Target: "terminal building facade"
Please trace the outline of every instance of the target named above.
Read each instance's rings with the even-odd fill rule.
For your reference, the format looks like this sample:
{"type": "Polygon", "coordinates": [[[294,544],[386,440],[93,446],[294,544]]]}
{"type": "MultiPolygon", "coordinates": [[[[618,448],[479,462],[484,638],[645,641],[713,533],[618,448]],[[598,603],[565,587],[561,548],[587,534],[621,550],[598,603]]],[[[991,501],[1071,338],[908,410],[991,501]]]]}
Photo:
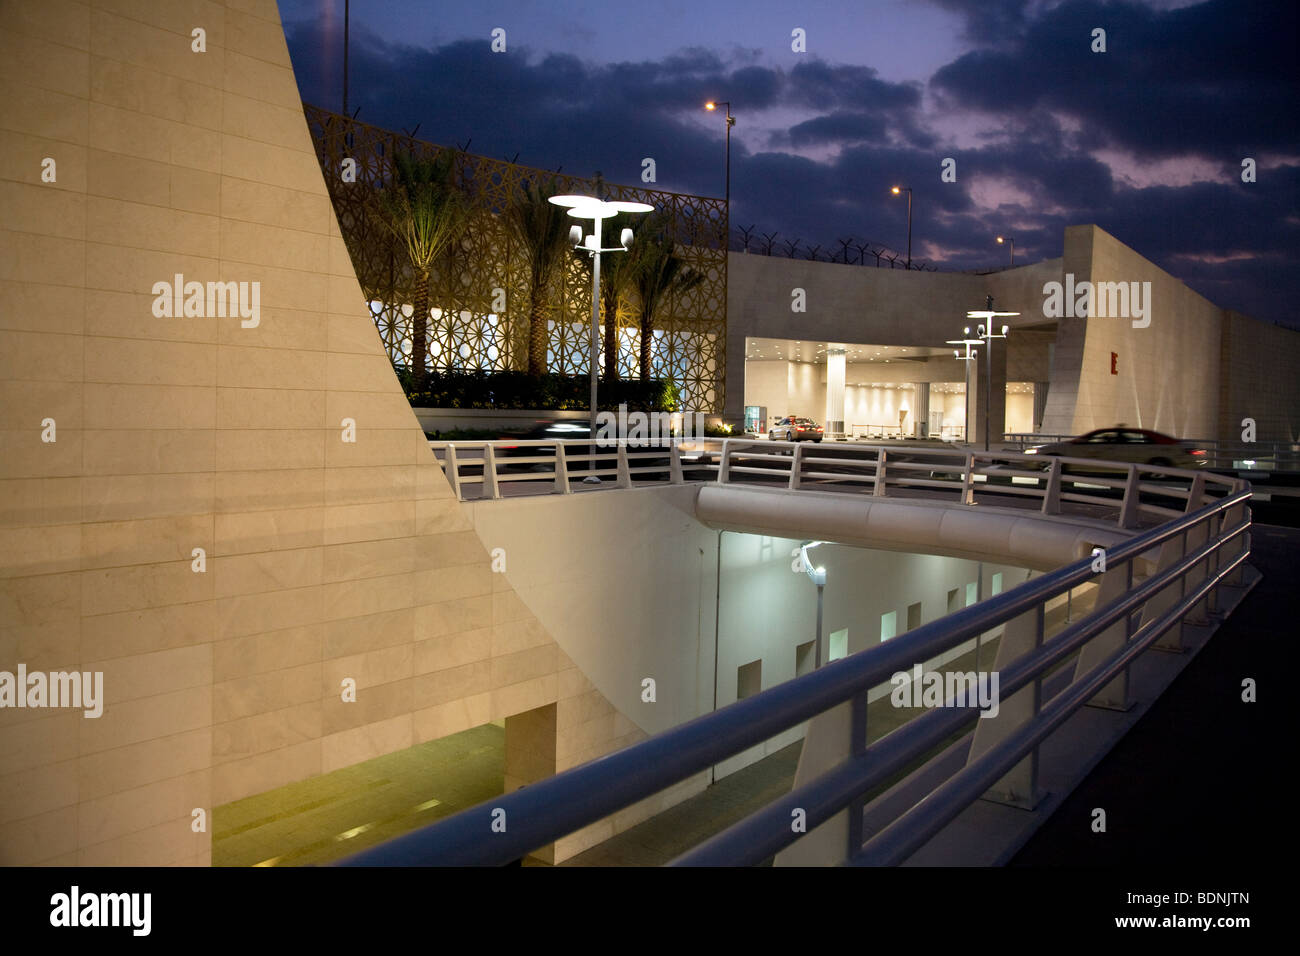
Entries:
{"type": "Polygon", "coordinates": [[[1257,441],[1292,443],[1300,439],[1300,383],[1293,371],[1300,360],[1300,332],[1256,320],[1210,302],[1097,226],[1079,225],[1065,229],[1063,256],[986,275],[893,270],[730,253],[728,265],[727,381],[725,413],[728,422],[744,423],[746,407],[766,406],[767,415],[830,418],[828,407],[843,407],[845,433],[906,436],[926,433],[958,438],[964,433],[966,370],[948,343],[983,321],[964,317],[993,297],[995,310],[1020,313],[994,322],[1009,325],[1008,336],[971,364],[971,440],[982,437],[987,413],[995,442],[1006,432],[1073,435],[1121,423],[1182,438],[1240,442],[1245,417],[1255,420],[1257,441]],[[1052,287],[1080,289],[1085,281],[1104,289],[1103,283],[1137,284],[1143,315],[1102,316],[1052,316],[1052,287]],[[991,413],[982,380],[991,357],[991,413]],[[803,293],[805,311],[791,311],[796,290],[803,293]]]}

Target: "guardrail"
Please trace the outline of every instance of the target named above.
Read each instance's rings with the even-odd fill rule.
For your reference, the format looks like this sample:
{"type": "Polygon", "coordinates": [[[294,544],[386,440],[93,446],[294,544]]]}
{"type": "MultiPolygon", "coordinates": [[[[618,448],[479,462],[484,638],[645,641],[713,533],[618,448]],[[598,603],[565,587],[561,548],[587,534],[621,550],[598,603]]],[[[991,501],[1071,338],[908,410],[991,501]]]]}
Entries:
{"type": "MultiPolygon", "coordinates": [[[[1090,702],[1121,709],[1127,705],[1129,666],[1149,647],[1180,648],[1183,622],[1200,623],[1217,613],[1221,587],[1239,586],[1249,550],[1249,489],[1243,488],[1111,548],[1102,573],[1094,570],[1095,559],[1086,558],[865,651],[854,654],[617,752],[477,806],[352,857],[343,865],[502,865],[583,828],[810,719],[849,721],[842,757],[825,772],[676,859],[676,865],[748,865],[767,859],[804,836],[790,825],[794,811],[803,811],[808,835],[822,823],[838,817],[848,837],[833,854],[842,863],[899,864],[983,794],[1009,802],[1032,801],[1037,791],[1037,749],[1068,717],[1090,702]],[[998,717],[981,721],[973,708],[951,705],[930,710],[867,747],[866,702],[870,689],[999,625],[1005,628],[999,649],[1001,705],[998,717]],[[978,726],[965,735],[965,764],[893,810],[872,793],[972,722],[978,726]],[[1045,632],[1046,605],[1088,582],[1099,583],[1094,610],[1049,638],[1045,632]],[[1064,686],[1045,698],[1045,678],[1077,653],[1075,667],[1064,686]],[[1145,577],[1137,563],[1154,555],[1155,570],[1145,577]]],[[[909,774],[907,781],[927,780],[927,772],[946,758],[941,753],[909,774]]]]}
{"type": "MultiPolygon", "coordinates": [[[[1300,443],[1266,442],[1246,443],[1193,438],[1180,440],[1185,444],[1205,450],[1207,467],[1229,470],[1276,471],[1280,472],[1300,471],[1300,443]]],[[[1019,450],[1045,444],[1054,444],[1069,441],[1078,436],[1023,433],[1008,433],[1003,436],[1004,444],[1013,445],[1019,450]]]]}
{"type": "Polygon", "coordinates": [[[548,483],[551,493],[572,494],[574,484],[595,476],[607,487],[626,488],[641,480],[666,480],[676,483],[708,477],[721,444],[718,440],[671,441],[647,445],[622,441],[611,447],[584,439],[428,442],[434,451],[453,490],[460,500],[468,500],[466,491],[478,487],[482,498],[502,498],[502,486],[513,483],[548,483]]]}
{"type": "Polygon", "coordinates": [[[551,493],[568,494],[587,476],[601,477],[604,488],[628,488],[641,481],[745,483],[810,490],[866,493],[878,497],[920,490],[973,506],[983,496],[1032,498],[1044,515],[1061,514],[1066,503],[1115,509],[1118,526],[1129,529],[1182,514],[1188,506],[1200,506],[1244,486],[1242,480],[1199,470],[1099,462],[1094,459],[1053,457],[932,447],[846,443],[777,442],[749,439],[701,440],[646,449],[624,443],[614,448],[593,448],[588,440],[431,442],[459,499],[468,500],[467,491],[478,488],[481,498],[500,499],[507,484],[518,482],[542,483],[551,493]]]}

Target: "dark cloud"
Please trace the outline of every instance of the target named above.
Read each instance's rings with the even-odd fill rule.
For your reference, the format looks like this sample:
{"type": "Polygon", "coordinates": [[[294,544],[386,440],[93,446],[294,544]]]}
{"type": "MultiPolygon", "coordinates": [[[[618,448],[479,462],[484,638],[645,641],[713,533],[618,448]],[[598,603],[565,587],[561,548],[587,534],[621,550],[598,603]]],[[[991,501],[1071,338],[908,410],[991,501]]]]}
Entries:
{"type": "Polygon", "coordinates": [[[796,148],[833,142],[851,143],[867,140],[884,140],[887,125],[882,117],[861,113],[838,111],[791,126],[786,137],[787,141],[796,148]]]}
{"type": "Polygon", "coordinates": [[[1115,145],[1147,158],[1192,155],[1209,157],[1248,156],[1267,151],[1295,153],[1300,145],[1296,120],[1300,107],[1300,68],[1296,52],[1300,5],[1285,2],[1219,0],[1162,12],[1134,3],[1072,0],[1042,14],[1007,48],[974,50],[936,72],[931,87],[956,109],[976,109],[995,115],[1013,115],[1037,108],[1052,109],[1082,122],[1096,145],[1115,145]],[[1090,52],[1092,30],[1106,29],[1107,53],[1090,52]]]}
{"type": "Polygon", "coordinates": [[[873,68],[858,66],[835,66],[816,59],[796,65],[791,71],[787,97],[790,102],[817,110],[830,110],[836,107],[869,111],[882,110],[912,109],[920,105],[921,91],[916,85],[891,83],[881,80],[873,68]]]}
{"type": "MultiPolygon", "coordinates": [[[[1017,262],[1060,256],[1065,226],[1093,222],[1219,304],[1298,325],[1292,306],[1300,289],[1300,166],[1264,162],[1257,184],[1240,183],[1240,157],[1300,156],[1294,47],[1296,16],[1291,5],[1212,2],[1165,12],[1134,2],[979,0],[931,0],[965,17],[972,50],[936,72],[929,86],[889,82],[869,66],[802,60],[793,68],[766,65],[750,51],[687,47],[659,60],[595,64],[563,52],[493,54],[486,41],[459,41],[424,50],[353,26],[350,99],[364,121],[395,130],[421,124],[420,137],[446,144],[472,142],[472,151],[587,176],[599,169],[610,182],[638,183],[644,157],[656,159],[659,188],[720,197],[724,184],[723,122],[700,111],[707,99],[730,100],[739,119],[732,145],[732,223],[834,253],[849,235],[902,250],[907,242],[907,201],[887,191],[895,183],[913,186],[913,257],[920,260],[937,248],[943,268],[964,269],[1001,265],[1007,252],[992,241],[998,233],[1015,235],[1017,262]],[[1136,187],[1095,155],[1101,146],[1159,161],[1195,159],[1223,174],[1217,182],[1136,187]],[[1093,26],[1107,29],[1108,53],[1088,51],[1093,26]],[[940,161],[949,155],[957,160],[957,183],[940,182],[940,161]]],[[[340,62],[325,51],[338,39],[314,22],[289,24],[287,34],[304,101],[338,109],[340,62]]]]}
{"type": "Polygon", "coordinates": [[[983,45],[999,45],[1019,35],[1026,27],[1029,21],[1030,0],[930,0],[934,5],[962,15],[965,20],[965,38],[983,45]]]}

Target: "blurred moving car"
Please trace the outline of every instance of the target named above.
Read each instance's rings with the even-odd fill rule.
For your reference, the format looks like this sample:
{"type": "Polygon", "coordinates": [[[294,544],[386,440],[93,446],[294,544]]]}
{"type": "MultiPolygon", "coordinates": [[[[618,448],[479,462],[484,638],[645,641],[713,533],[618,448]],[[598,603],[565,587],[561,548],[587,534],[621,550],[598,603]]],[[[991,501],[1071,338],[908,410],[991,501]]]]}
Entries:
{"type": "MultiPolygon", "coordinates": [[[[494,449],[499,468],[511,470],[527,469],[550,470],[552,465],[529,461],[516,462],[511,459],[554,458],[554,445],[519,445],[514,442],[565,440],[566,457],[586,456],[593,453],[607,455],[617,451],[619,441],[603,439],[599,430],[595,447],[590,442],[590,426],[587,420],[538,420],[531,429],[502,433],[494,449]]],[[[626,442],[632,468],[647,467],[667,468],[673,440],[665,435],[654,439],[644,439],[626,442]],[[662,453],[651,457],[650,452],[662,453]]],[[[712,464],[712,456],[696,449],[694,445],[688,443],[688,450],[683,450],[680,455],[685,477],[691,480],[700,480],[701,475],[692,470],[712,464]]],[[[578,473],[589,467],[585,461],[570,461],[569,468],[578,473]]]]}
{"type": "Polygon", "coordinates": [[[768,434],[770,440],[800,441],[809,440],[816,442],[821,442],[823,435],[823,428],[811,419],[792,416],[786,416],[773,425],[768,434]]]}
{"type": "MultiPolygon", "coordinates": [[[[1026,454],[1074,458],[1093,458],[1117,462],[1143,464],[1160,467],[1196,468],[1204,466],[1208,461],[1207,451],[1184,441],[1147,429],[1132,428],[1122,425],[1092,431],[1068,441],[1043,445],[1025,449],[1026,454]]],[[[1098,470],[1115,470],[1098,465],[1098,470]]]]}

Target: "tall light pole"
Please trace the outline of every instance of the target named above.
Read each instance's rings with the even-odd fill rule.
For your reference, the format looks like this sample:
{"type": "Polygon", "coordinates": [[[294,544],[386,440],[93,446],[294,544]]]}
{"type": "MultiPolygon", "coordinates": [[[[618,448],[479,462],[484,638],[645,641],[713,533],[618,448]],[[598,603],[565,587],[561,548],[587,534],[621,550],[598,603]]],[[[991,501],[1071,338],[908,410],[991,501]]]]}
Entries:
{"type": "Polygon", "coordinates": [[[730,112],[730,101],[724,101],[718,102],[708,101],[704,108],[709,111],[714,111],[720,106],[725,107],[726,143],[725,188],[725,197],[726,207],[729,220],[730,170],[730,137],[731,129],[735,124],[735,118],[730,112]]]}
{"type": "Polygon", "coordinates": [[[948,340],[947,344],[962,345],[966,348],[964,353],[954,349],[954,358],[965,363],[964,421],[963,426],[963,440],[969,444],[972,419],[970,406],[971,398],[970,379],[972,364],[976,359],[978,351],[971,348],[984,340],[977,338],[971,339],[969,326],[963,329],[964,336],[963,340],[948,340]]]}
{"type": "MultiPolygon", "coordinates": [[[[641,213],[653,211],[654,207],[643,203],[618,201],[610,202],[592,197],[576,195],[561,195],[548,198],[551,203],[569,208],[568,213],[573,218],[593,220],[593,231],[583,240],[581,225],[574,225],[570,231],[570,239],[578,250],[585,251],[593,259],[592,316],[590,335],[590,370],[589,449],[592,456],[589,470],[596,471],[595,450],[597,432],[597,395],[599,360],[600,265],[602,252],[626,252],[633,241],[632,229],[624,229],[620,238],[620,246],[601,248],[602,222],[620,212],[641,213]]],[[[592,474],[582,480],[591,483],[599,483],[600,478],[592,474]]]]}
{"type": "Polygon", "coordinates": [[[984,451],[990,451],[991,403],[991,360],[992,340],[1000,338],[1006,338],[1009,327],[1002,324],[1000,334],[995,334],[993,330],[992,319],[996,317],[1013,316],[1019,315],[1019,312],[997,312],[993,310],[993,296],[989,295],[986,299],[986,311],[971,311],[967,313],[968,318],[983,318],[986,323],[978,327],[977,336],[985,341],[986,361],[985,389],[986,393],[986,411],[984,433],[984,451]]]}
{"type": "Polygon", "coordinates": [[[349,55],[350,0],[345,0],[344,33],[343,70],[342,109],[344,116],[348,116],[348,77],[349,55]]]}
{"type": "Polygon", "coordinates": [[[908,229],[907,252],[907,268],[910,270],[912,235],[912,188],[909,186],[895,186],[890,190],[894,195],[898,195],[901,191],[906,190],[908,197],[908,229]]]}
{"type": "Polygon", "coordinates": [[[1014,237],[1008,237],[998,236],[996,240],[998,244],[1010,243],[1010,265],[1014,267],[1014,237]]]}

